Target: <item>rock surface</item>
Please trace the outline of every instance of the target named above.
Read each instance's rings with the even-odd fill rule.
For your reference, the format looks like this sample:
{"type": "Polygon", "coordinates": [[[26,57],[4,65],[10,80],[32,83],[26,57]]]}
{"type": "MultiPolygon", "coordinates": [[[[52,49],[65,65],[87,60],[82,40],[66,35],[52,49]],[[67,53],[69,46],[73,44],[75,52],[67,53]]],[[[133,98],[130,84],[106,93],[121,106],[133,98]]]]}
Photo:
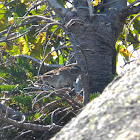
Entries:
{"type": "Polygon", "coordinates": [[[88,104],[78,116],[70,121],[61,131],[52,138],[52,140],[140,140],[140,59],[137,60],[129,64],[125,68],[124,72],[119,76],[113,80],[113,82],[109,84],[101,95],[88,104]]]}

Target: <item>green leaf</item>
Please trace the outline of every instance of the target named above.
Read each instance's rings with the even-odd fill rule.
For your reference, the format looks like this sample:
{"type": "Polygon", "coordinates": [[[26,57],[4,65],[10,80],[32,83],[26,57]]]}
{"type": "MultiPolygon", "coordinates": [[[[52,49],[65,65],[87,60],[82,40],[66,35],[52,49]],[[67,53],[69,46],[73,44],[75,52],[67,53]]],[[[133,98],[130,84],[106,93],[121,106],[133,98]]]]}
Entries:
{"type": "Polygon", "coordinates": [[[133,31],[138,37],[139,35],[139,34],[137,30],[135,29],[133,31]]]}
{"type": "Polygon", "coordinates": [[[125,47],[122,47],[124,46],[117,43],[116,44],[115,46],[116,50],[117,55],[118,54],[120,49],[125,47]]]}
{"type": "Polygon", "coordinates": [[[39,118],[41,114],[37,113],[34,115],[35,120],[36,119],[39,118]]]}
{"type": "Polygon", "coordinates": [[[30,12],[32,15],[36,15],[36,12],[37,11],[33,10],[30,12]]]}
{"type": "Polygon", "coordinates": [[[89,101],[91,101],[97,97],[101,94],[100,92],[96,92],[92,94],[90,94],[89,99],[90,97],[89,101]]]}
{"type": "Polygon", "coordinates": [[[24,27],[19,27],[21,28],[17,31],[21,34],[22,34],[27,31],[27,29],[26,24],[24,27]]]}
{"type": "Polygon", "coordinates": [[[16,10],[18,16],[21,17],[25,15],[26,7],[24,3],[20,3],[22,4],[18,4],[18,6],[16,10]]]}
{"type": "Polygon", "coordinates": [[[131,3],[136,1],[134,0],[128,0],[127,2],[131,3]]]}
{"type": "Polygon", "coordinates": [[[53,33],[57,27],[57,25],[55,25],[51,27],[49,31],[51,31],[53,33]]]}
{"type": "Polygon", "coordinates": [[[134,50],[135,49],[139,48],[140,44],[140,43],[134,43],[133,46],[134,50]]]}
{"type": "Polygon", "coordinates": [[[66,1],[61,0],[57,0],[57,2],[63,6],[65,6],[66,2],[66,1]]]}
{"type": "Polygon", "coordinates": [[[0,4],[0,8],[3,8],[5,6],[2,4],[0,4]]]}
{"type": "Polygon", "coordinates": [[[6,51],[8,52],[8,53],[12,55],[16,55],[19,54],[20,51],[18,46],[14,45],[13,46],[13,47],[6,51]]]}
{"type": "Polygon", "coordinates": [[[15,87],[17,85],[0,85],[0,90],[3,91],[12,91],[15,87]]]}
{"type": "Polygon", "coordinates": [[[43,13],[46,8],[46,5],[42,5],[39,10],[40,10],[40,13],[43,13]]]}
{"type": "Polygon", "coordinates": [[[138,32],[140,35],[140,17],[134,20],[134,27],[138,32]]]}
{"type": "Polygon", "coordinates": [[[18,17],[17,13],[13,13],[13,17],[14,19],[18,18],[18,17]]]}
{"type": "Polygon", "coordinates": [[[61,55],[59,55],[59,65],[62,65],[63,63],[63,56],[61,55]]]}
{"type": "Polygon", "coordinates": [[[133,34],[129,33],[131,34],[128,34],[128,41],[131,42],[135,42],[133,34]]]}
{"type": "Polygon", "coordinates": [[[0,9],[0,20],[4,17],[5,13],[6,12],[2,9],[0,9]]]}

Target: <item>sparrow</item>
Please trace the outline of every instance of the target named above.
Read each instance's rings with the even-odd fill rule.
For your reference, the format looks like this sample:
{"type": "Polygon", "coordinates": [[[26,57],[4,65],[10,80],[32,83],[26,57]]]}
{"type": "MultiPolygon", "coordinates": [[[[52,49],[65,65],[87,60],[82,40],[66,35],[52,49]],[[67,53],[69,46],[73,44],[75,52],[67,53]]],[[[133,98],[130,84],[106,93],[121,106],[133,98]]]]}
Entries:
{"type": "Polygon", "coordinates": [[[59,88],[61,88],[65,86],[72,86],[73,83],[80,74],[80,70],[81,71],[79,67],[76,65],[68,65],[70,66],[61,67],[63,68],[55,69],[53,70],[43,74],[44,75],[36,76],[34,77],[37,78],[41,79],[44,84],[44,82],[47,83],[52,86],[58,89],[59,88]]]}

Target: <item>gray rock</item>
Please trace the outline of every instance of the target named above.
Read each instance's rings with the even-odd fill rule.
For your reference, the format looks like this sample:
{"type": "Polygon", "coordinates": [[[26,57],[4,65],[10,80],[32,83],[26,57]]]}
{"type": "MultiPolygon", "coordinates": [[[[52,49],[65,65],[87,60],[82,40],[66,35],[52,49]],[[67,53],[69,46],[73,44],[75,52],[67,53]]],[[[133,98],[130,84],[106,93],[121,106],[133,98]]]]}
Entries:
{"type": "Polygon", "coordinates": [[[127,66],[122,74],[116,78],[107,86],[102,95],[101,95],[88,104],[78,116],[70,121],[61,131],[52,138],[52,140],[140,140],[140,59],[138,59],[127,66]]]}

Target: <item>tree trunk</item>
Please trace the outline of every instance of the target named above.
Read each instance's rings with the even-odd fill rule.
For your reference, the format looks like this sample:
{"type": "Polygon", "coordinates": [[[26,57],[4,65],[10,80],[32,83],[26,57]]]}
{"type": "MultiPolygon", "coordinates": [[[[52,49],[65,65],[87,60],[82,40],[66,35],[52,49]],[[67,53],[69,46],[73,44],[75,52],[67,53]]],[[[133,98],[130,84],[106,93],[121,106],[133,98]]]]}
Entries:
{"type": "MultiPolygon", "coordinates": [[[[84,29],[86,30],[78,34],[74,33],[73,32],[74,38],[75,38],[78,45],[77,46],[81,47],[77,49],[82,49],[81,56],[80,54],[81,58],[76,60],[79,61],[82,59],[82,61],[80,62],[78,62],[80,65],[87,65],[87,69],[85,68],[88,73],[89,83],[89,91],[90,93],[97,92],[97,91],[102,92],[105,86],[110,82],[111,78],[112,75],[116,73],[112,72],[115,71],[115,67],[114,69],[112,65],[113,59],[114,56],[114,62],[115,60],[115,49],[113,48],[115,44],[116,40],[112,41],[114,40],[107,35],[100,32],[102,31],[96,32],[97,29],[91,26],[86,28],[88,29],[84,29]],[[78,35],[80,34],[80,36],[78,35]],[[104,39],[103,37],[104,35],[104,39]],[[82,62],[82,64],[80,63],[82,62]],[[107,40],[109,41],[106,41],[107,40]],[[85,64],[86,63],[88,64],[85,64]]],[[[78,31],[77,28],[76,31],[78,31]]],[[[73,41],[72,42],[73,44],[73,41]]]]}
{"type": "Polygon", "coordinates": [[[81,66],[82,72],[84,73],[83,80],[87,83],[84,85],[84,89],[86,85],[87,91],[87,98],[89,97],[89,93],[100,92],[102,92],[107,84],[111,81],[113,75],[115,75],[116,71],[116,57],[115,44],[119,35],[122,31],[125,20],[120,20],[117,16],[122,7],[126,6],[126,2],[122,1],[123,5],[120,6],[120,2],[119,5],[118,9],[116,4],[113,5],[116,6],[116,10],[115,8],[109,11],[109,7],[105,7],[104,9],[104,13],[102,13],[106,15],[96,15],[91,19],[85,17],[87,11],[80,11],[79,15],[74,19],[69,21],[67,25],[68,29],[68,35],[74,47],[75,57],[76,55],[78,65],[81,66]],[[82,12],[86,12],[84,13],[82,15],[82,12]],[[79,18],[80,16],[80,21],[77,17],[79,18]],[[85,75],[88,74],[88,76],[85,75]],[[83,17],[81,16],[84,15],[83,17]]]}

